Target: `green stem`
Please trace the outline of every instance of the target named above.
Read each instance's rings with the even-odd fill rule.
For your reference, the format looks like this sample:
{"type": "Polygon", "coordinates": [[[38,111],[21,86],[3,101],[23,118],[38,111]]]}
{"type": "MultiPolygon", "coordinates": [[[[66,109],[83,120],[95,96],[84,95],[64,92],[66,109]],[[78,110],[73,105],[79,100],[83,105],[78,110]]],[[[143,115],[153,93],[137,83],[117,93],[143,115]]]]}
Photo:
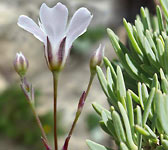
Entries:
{"type": "Polygon", "coordinates": [[[80,115],[79,113],[76,113],[75,120],[73,122],[72,126],[68,135],[68,137],[71,137],[76,124],[80,115]]]}
{"type": "MultiPolygon", "coordinates": [[[[35,100],[29,97],[25,97],[28,99],[28,102],[31,108],[36,121],[38,126],[39,127],[41,131],[42,137],[45,141],[48,146],[49,146],[49,143],[46,135],[43,127],[38,115],[36,111],[33,103],[34,101],[35,100]]],[[[25,88],[28,88],[26,87],[30,85],[27,84],[26,78],[25,77],[21,77],[21,83],[24,87],[25,85],[25,88]]],[[[25,92],[27,92],[28,95],[28,92],[31,92],[29,91],[22,91],[26,94],[25,92]]],[[[26,90],[28,89],[24,89],[26,90]]]]}
{"type": "MultiPolygon", "coordinates": [[[[64,145],[65,147],[65,143],[67,147],[66,148],[68,148],[68,144],[71,136],[72,136],[73,131],[75,127],[81,113],[81,111],[77,110],[74,121],[73,122],[72,126],[70,130],[66,140],[68,141],[65,141],[64,145]]],[[[87,88],[85,97],[84,102],[85,102],[87,97],[90,90],[90,88],[92,84],[95,74],[91,74],[90,77],[90,78],[87,88]]],[[[65,150],[67,149],[63,149],[65,150]]]]}
{"type": "Polygon", "coordinates": [[[49,144],[48,140],[43,127],[40,120],[38,115],[34,107],[31,103],[30,101],[29,103],[30,105],[33,113],[35,117],[37,123],[41,131],[43,139],[45,140],[47,144],[49,144]]]}
{"type": "MultiPolygon", "coordinates": [[[[87,88],[85,97],[84,102],[86,101],[87,97],[91,87],[95,74],[91,74],[90,77],[90,78],[87,88]]],[[[81,113],[80,111],[79,113],[78,109],[76,113],[75,119],[72,126],[72,133],[70,129],[70,132],[71,134],[68,135],[72,135],[73,130],[79,117],[81,113]]]]}
{"type": "Polygon", "coordinates": [[[54,140],[55,150],[58,150],[58,146],[57,133],[57,92],[58,78],[58,72],[53,72],[53,82],[54,96],[54,140]]]}
{"type": "Polygon", "coordinates": [[[90,90],[90,88],[92,84],[95,74],[92,74],[91,73],[89,82],[86,92],[85,102],[86,100],[86,99],[90,90]]]}

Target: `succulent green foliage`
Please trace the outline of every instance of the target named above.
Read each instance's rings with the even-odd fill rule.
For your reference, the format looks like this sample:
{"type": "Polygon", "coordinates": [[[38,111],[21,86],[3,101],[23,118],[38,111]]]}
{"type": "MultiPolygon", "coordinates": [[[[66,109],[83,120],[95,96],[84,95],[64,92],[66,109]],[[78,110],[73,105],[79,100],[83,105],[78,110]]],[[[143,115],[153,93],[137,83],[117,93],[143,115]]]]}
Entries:
{"type": "Polygon", "coordinates": [[[137,86],[137,81],[135,80],[127,73],[122,65],[119,60],[115,59],[114,59],[110,62],[105,56],[104,58],[104,62],[105,66],[109,66],[107,64],[111,63],[111,64],[116,71],[117,66],[121,66],[119,67],[121,68],[124,79],[126,79],[125,82],[125,86],[130,89],[134,91],[136,94],[137,92],[137,88],[136,90],[137,86]]]}
{"type": "Polygon", "coordinates": [[[113,150],[105,147],[106,146],[101,145],[89,140],[86,140],[87,145],[88,145],[91,150],[113,150]]]}
{"type": "Polygon", "coordinates": [[[166,0],[160,0],[160,3],[163,9],[166,19],[168,18],[168,1],[166,0]]]}
{"type": "MultiPolygon", "coordinates": [[[[138,93],[135,93],[131,90],[126,88],[124,78],[120,67],[118,66],[114,69],[110,63],[107,63],[108,58],[104,58],[104,61],[106,61],[106,73],[104,73],[100,67],[97,67],[97,75],[107,99],[111,106],[110,110],[107,110],[95,102],[93,105],[94,108],[101,118],[100,124],[102,129],[113,138],[116,143],[120,149],[139,150],[152,150],[159,149],[166,150],[168,141],[168,118],[167,120],[168,112],[168,92],[167,94],[168,81],[162,69],[160,69],[159,74],[160,78],[160,83],[156,74],[151,78],[152,83],[150,88],[143,83],[138,82],[137,88],[138,93]]],[[[95,146],[89,146],[91,150],[96,150],[95,146]]],[[[89,144],[92,145],[92,143],[89,144]]]]}
{"type": "MultiPolygon", "coordinates": [[[[151,16],[147,8],[141,8],[140,13],[137,17],[133,26],[124,19],[123,21],[128,37],[128,47],[124,46],[115,33],[111,29],[107,29],[108,34],[113,47],[118,56],[121,65],[115,67],[113,60],[112,64],[107,58],[104,58],[104,62],[106,69],[105,74],[100,67],[97,67],[97,75],[102,88],[110,105],[110,110],[107,110],[101,106],[95,103],[92,105],[101,118],[101,126],[104,131],[112,137],[117,145],[119,150],[168,150],[168,35],[167,37],[168,29],[168,0],[160,0],[163,11],[163,15],[159,6],[156,7],[156,16],[151,16]],[[130,89],[127,83],[130,78],[137,82],[130,82],[130,85],[136,84],[136,89],[130,89]],[[127,72],[127,74],[123,74],[123,70],[127,72]],[[128,79],[125,75],[129,75],[128,79]]],[[[91,150],[96,150],[100,148],[104,150],[104,147],[91,142],[90,141],[89,146],[91,150]]]]}
{"type": "MultiPolygon", "coordinates": [[[[159,6],[156,7],[157,16],[151,16],[149,13],[148,9],[142,7],[140,11],[140,15],[136,17],[135,23],[136,24],[132,25],[124,19],[123,20],[124,26],[126,30],[128,37],[128,42],[129,46],[127,47],[123,44],[111,29],[107,29],[107,32],[114,49],[122,65],[129,75],[134,79],[138,81],[146,83],[149,86],[151,86],[153,76],[156,72],[159,76],[159,69],[162,68],[165,73],[166,78],[167,78],[168,72],[168,44],[167,46],[168,40],[167,31],[166,26],[168,25],[166,20],[166,22],[164,22],[162,17],[167,17],[165,13],[164,12],[164,16],[162,16],[162,14],[159,6]]],[[[167,0],[161,0],[161,4],[163,4],[166,12],[168,12],[167,6],[168,2],[167,0]]]]}

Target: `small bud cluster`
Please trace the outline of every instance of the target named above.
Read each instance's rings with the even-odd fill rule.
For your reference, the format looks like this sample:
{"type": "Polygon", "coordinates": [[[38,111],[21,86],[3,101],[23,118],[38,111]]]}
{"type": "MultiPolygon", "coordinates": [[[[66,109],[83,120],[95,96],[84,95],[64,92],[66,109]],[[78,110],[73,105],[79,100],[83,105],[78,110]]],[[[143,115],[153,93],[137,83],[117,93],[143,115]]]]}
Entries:
{"type": "Polygon", "coordinates": [[[32,103],[33,103],[34,99],[34,90],[31,84],[28,83],[25,76],[28,69],[29,64],[27,58],[21,53],[23,52],[18,52],[20,53],[16,53],[16,57],[14,61],[14,67],[16,72],[17,72],[21,79],[21,88],[23,91],[23,92],[28,100],[32,103]]]}

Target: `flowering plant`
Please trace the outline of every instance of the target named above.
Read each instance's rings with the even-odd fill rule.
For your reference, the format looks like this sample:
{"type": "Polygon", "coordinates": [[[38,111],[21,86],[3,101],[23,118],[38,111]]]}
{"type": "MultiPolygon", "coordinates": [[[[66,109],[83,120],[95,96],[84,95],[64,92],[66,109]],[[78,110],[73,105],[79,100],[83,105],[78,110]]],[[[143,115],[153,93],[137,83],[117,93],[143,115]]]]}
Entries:
{"type": "MultiPolygon", "coordinates": [[[[70,50],[75,39],[76,39],[81,35],[86,32],[88,26],[93,16],[91,14],[88,9],[84,8],[79,8],[75,13],[70,21],[70,22],[67,26],[68,14],[68,10],[66,6],[59,2],[53,8],[49,8],[46,4],[42,4],[40,8],[39,26],[30,18],[26,16],[21,15],[18,20],[18,25],[25,30],[31,33],[44,44],[44,48],[45,58],[49,69],[53,75],[53,92],[54,102],[53,106],[54,106],[53,112],[54,116],[54,149],[58,150],[57,127],[57,96],[58,80],[59,74],[63,68],[65,64],[67,58],[70,52],[70,50]]],[[[28,67],[28,61],[24,55],[21,52],[16,54],[16,58],[14,62],[14,67],[16,71],[19,75],[21,80],[21,87],[26,97],[36,119],[38,125],[41,131],[42,136],[41,138],[46,150],[52,150],[42,125],[35,108],[34,103],[35,98],[34,97],[34,90],[31,84],[27,82],[26,74],[28,67]]],[[[96,66],[102,64],[103,55],[104,47],[100,45],[98,49],[95,51],[90,60],[90,80],[87,89],[83,93],[79,101],[74,121],[68,135],[62,148],[63,150],[67,150],[68,148],[69,141],[72,135],[75,126],[80,115],[91,86],[93,80],[96,73],[96,66]]]]}
{"type": "MultiPolygon", "coordinates": [[[[104,61],[106,68],[106,77],[100,67],[97,67],[97,73],[100,83],[110,105],[111,106],[109,111],[96,103],[93,104],[93,107],[100,116],[101,118],[100,125],[104,131],[112,137],[119,149],[124,150],[168,150],[168,144],[167,120],[168,112],[168,80],[167,75],[168,63],[167,59],[168,55],[168,38],[167,33],[168,1],[166,0],[160,0],[160,3],[163,9],[163,16],[159,5],[156,8],[156,16],[152,16],[147,8],[141,8],[140,12],[135,21],[135,25],[131,25],[124,18],[123,22],[128,36],[128,47],[125,46],[111,29],[106,29],[113,47],[119,59],[120,66],[115,66],[114,62],[111,63],[105,56],[104,61]],[[125,74],[121,73],[125,71],[125,74]],[[129,83],[129,85],[125,83],[129,83]]],[[[88,140],[87,142],[91,150],[95,150],[99,149],[106,150],[109,149],[106,147],[88,140]]]]}
{"type": "MultiPolygon", "coordinates": [[[[110,110],[106,109],[97,103],[93,103],[93,107],[101,118],[100,125],[103,130],[112,137],[118,147],[116,148],[123,150],[167,150],[168,148],[168,91],[168,64],[167,60],[168,54],[168,27],[168,0],[159,0],[163,10],[163,16],[159,5],[156,8],[156,16],[151,16],[147,8],[141,8],[140,12],[135,21],[135,25],[131,25],[124,18],[123,22],[128,35],[128,47],[124,46],[115,33],[110,29],[106,29],[113,47],[118,56],[119,60],[118,66],[114,61],[110,62],[106,57],[103,57],[104,46],[100,45],[96,52],[92,56],[90,60],[90,78],[87,89],[82,94],[79,101],[74,121],[62,148],[64,150],[68,150],[68,145],[74,129],[81,113],[95,75],[96,74],[110,106],[110,110]],[[106,77],[100,67],[103,61],[106,68],[106,77]]],[[[66,6],[58,2],[53,8],[49,8],[46,4],[42,4],[40,11],[39,27],[33,20],[28,17],[23,15],[18,18],[18,25],[32,34],[44,44],[44,49],[46,61],[49,69],[53,75],[54,103],[54,149],[58,150],[57,129],[57,88],[59,75],[64,66],[74,40],[86,31],[92,17],[91,13],[85,8],[78,9],[73,16],[68,26],[67,27],[68,11],[66,6]]],[[[29,103],[36,118],[37,122],[42,134],[42,140],[46,150],[51,150],[51,147],[46,136],[34,105],[34,90],[31,84],[27,80],[25,75],[28,68],[28,62],[22,53],[17,53],[14,65],[16,72],[20,75],[21,81],[21,87],[29,103]]],[[[112,149],[88,140],[86,141],[91,150],[107,150],[112,149]]]]}

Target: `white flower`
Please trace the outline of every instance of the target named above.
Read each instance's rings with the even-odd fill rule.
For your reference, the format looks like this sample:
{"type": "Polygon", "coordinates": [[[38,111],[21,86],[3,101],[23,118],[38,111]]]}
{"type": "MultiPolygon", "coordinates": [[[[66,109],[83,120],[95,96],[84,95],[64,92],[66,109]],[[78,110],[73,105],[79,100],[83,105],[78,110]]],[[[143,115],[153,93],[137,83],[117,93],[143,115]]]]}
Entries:
{"type": "Polygon", "coordinates": [[[56,70],[60,70],[64,65],[71,48],[72,44],[74,41],[76,39],[85,32],[92,18],[92,16],[88,9],[83,7],[78,9],[74,14],[68,25],[67,26],[68,14],[68,10],[66,6],[59,2],[53,8],[49,8],[45,3],[42,4],[40,10],[40,15],[39,26],[30,18],[26,16],[22,15],[19,17],[18,21],[18,25],[22,28],[31,33],[45,45],[45,56],[49,67],[52,71],[56,70]]]}

